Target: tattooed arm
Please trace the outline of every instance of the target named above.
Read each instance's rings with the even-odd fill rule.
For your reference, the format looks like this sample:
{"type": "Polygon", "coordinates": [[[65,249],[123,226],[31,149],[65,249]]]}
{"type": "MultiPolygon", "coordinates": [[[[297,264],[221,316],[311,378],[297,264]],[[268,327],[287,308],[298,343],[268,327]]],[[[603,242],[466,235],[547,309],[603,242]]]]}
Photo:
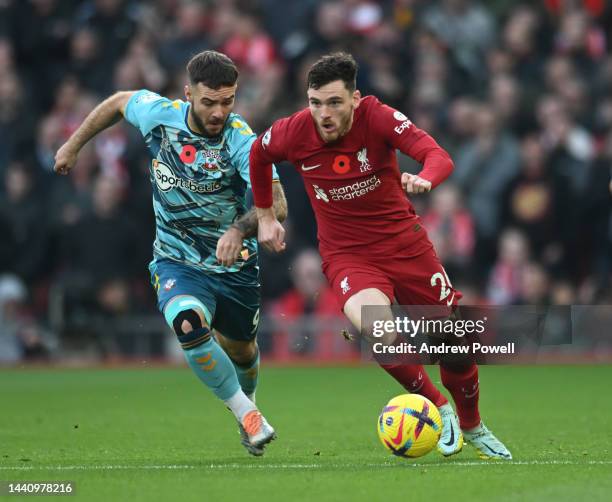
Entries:
{"type": "MultiPolygon", "coordinates": [[[[238,259],[243,248],[243,239],[257,236],[258,220],[255,206],[254,207],[237,220],[231,226],[218,241],[216,253],[217,260],[223,265],[229,267],[238,259]]],[[[280,182],[273,182],[273,209],[278,220],[281,222],[285,220],[287,216],[287,202],[285,196],[284,191],[280,182]]]]}

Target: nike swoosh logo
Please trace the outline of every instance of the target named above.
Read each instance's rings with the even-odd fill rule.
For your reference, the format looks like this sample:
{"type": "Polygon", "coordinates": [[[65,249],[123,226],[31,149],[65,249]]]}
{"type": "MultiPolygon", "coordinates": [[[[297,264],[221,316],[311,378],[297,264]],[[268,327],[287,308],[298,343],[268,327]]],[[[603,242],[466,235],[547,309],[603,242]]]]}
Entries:
{"type": "Polygon", "coordinates": [[[455,297],[455,294],[454,291],[451,297],[447,302],[447,306],[451,306],[453,301],[455,297]]]}
{"type": "Polygon", "coordinates": [[[448,442],[442,443],[446,446],[450,446],[449,447],[453,445],[455,436],[454,429],[452,425],[453,424],[450,424],[451,434],[450,438],[448,442]]]}
{"type": "Polygon", "coordinates": [[[419,386],[412,389],[411,390],[410,392],[413,393],[417,393],[421,390],[424,385],[424,383],[422,380],[419,386]]]}
{"type": "Polygon", "coordinates": [[[500,455],[501,456],[506,457],[507,455],[501,452],[499,452],[495,450],[485,443],[482,443],[482,445],[486,448],[492,453],[496,455],[500,455]]]}
{"type": "Polygon", "coordinates": [[[306,166],[303,164],[302,163],[301,169],[304,171],[309,171],[317,168],[321,166],[321,164],[316,165],[312,166],[306,166]]]}
{"type": "Polygon", "coordinates": [[[473,389],[472,393],[468,393],[468,391],[464,388],[463,387],[461,388],[462,392],[464,392],[466,398],[469,399],[474,397],[478,394],[479,390],[479,381],[476,386],[477,387],[473,389]]]}
{"type": "Polygon", "coordinates": [[[403,429],[403,424],[405,416],[405,413],[402,413],[402,417],[398,428],[398,433],[395,438],[391,438],[392,442],[396,445],[400,445],[402,441],[403,429]]]}

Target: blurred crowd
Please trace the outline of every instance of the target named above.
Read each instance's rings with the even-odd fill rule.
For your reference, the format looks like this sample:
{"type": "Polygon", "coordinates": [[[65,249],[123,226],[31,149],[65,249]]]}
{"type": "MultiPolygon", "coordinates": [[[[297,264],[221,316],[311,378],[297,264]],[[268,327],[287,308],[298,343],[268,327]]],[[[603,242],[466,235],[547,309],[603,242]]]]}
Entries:
{"type": "MultiPolygon", "coordinates": [[[[12,349],[23,355],[45,356],[49,330],[65,327],[68,319],[81,319],[80,334],[91,319],[110,319],[156,311],[147,271],[154,231],[146,151],[140,133],[124,123],[106,131],[84,149],[70,177],[53,175],[54,153],[100,100],[117,90],[147,88],[172,98],[182,98],[187,59],[201,50],[213,48],[228,54],[241,68],[236,110],[260,133],[274,120],[306,106],[304,81],[307,69],[323,52],[349,50],[360,63],[358,88],[401,110],[449,151],[456,165],[452,178],[429,195],[412,198],[455,286],[463,291],[466,304],[610,304],[612,121],[612,4],[603,0],[379,0],[148,0],[0,0],[0,331],[14,333],[12,349]]],[[[282,255],[261,255],[264,308],[278,316],[330,314],[326,288],[318,268],[315,224],[299,175],[289,165],[278,168],[289,199],[288,250],[282,255]]],[[[403,170],[419,171],[410,158],[399,161],[403,170]]]]}

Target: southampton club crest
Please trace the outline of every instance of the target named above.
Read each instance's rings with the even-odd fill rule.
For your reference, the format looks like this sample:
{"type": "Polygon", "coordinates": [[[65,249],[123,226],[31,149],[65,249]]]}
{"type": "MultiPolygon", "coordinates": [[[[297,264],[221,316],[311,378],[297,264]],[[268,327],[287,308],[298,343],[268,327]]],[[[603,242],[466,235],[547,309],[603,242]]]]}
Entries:
{"type": "Polygon", "coordinates": [[[224,168],[225,164],[221,149],[205,148],[198,148],[191,144],[184,144],[179,154],[179,158],[184,167],[183,173],[191,180],[198,182],[211,177],[216,179],[220,177],[228,170],[224,168]]]}
{"type": "Polygon", "coordinates": [[[222,166],[223,164],[221,155],[220,150],[216,149],[202,149],[201,152],[202,162],[200,162],[199,166],[206,171],[213,172],[219,171],[223,171],[222,166]]]}
{"type": "Polygon", "coordinates": [[[224,167],[226,164],[223,157],[225,138],[221,139],[218,143],[212,146],[206,141],[189,138],[182,132],[178,132],[177,137],[178,147],[176,151],[180,161],[184,167],[183,173],[190,179],[197,181],[210,177],[217,178],[228,170],[224,167]]]}

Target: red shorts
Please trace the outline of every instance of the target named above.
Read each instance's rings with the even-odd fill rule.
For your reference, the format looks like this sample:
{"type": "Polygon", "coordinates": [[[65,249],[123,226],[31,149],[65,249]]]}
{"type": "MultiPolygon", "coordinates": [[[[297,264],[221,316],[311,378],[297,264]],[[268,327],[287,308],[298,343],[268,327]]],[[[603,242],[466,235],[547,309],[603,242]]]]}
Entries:
{"type": "Polygon", "coordinates": [[[335,259],[325,264],[323,270],[338,300],[339,305],[343,306],[349,298],[361,290],[372,288],[381,290],[391,301],[401,305],[434,305],[455,307],[462,294],[454,289],[443,267],[432,246],[421,255],[410,257],[394,256],[390,258],[382,256],[369,258],[357,257],[346,259],[335,259]]]}

